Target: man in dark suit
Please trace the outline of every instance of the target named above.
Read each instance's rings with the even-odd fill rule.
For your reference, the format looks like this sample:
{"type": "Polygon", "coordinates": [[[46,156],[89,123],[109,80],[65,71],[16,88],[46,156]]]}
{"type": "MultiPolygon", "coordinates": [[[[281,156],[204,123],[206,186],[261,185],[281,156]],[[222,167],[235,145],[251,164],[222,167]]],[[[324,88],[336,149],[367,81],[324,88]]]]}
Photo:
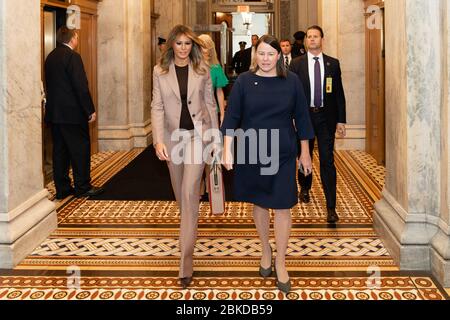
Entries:
{"type": "Polygon", "coordinates": [[[246,70],[243,69],[244,63],[244,59],[245,47],[247,43],[245,41],[241,41],[239,42],[240,50],[235,53],[233,57],[233,67],[235,71],[237,74],[241,74],[242,72],[247,71],[248,71],[248,66],[246,70]]]}
{"type": "Polygon", "coordinates": [[[282,56],[283,62],[287,70],[289,70],[290,66],[291,63],[293,59],[292,52],[292,46],[289,39],[282,39],[281,41],[280,39],[280,44],[282,52],[282,56]]]}
{"type": "Polygon", "coordinates": [[[165,38],[159,37],[158,38],[158,45],[160,52],[163,52],[165,50],[166,46],[166,42],[167,42],[165,38]]]}
{"type": "MultiPolygon", "coordinates": [[[[307,30],[306,39],[308,51],[306,55],[295,58],[291,64],[291,71],[295,72],[299,77],[303,86],[310,108],[310,115],[318,143],[320,162],[320,173],[327,204],[327,222],[332,223],[338,222],[339,218],[336,212],[336,172],[333,153],[336,133],[343,138],[346,134],[345,124],[346,120],[346,102],[343,88],[339,61],[322,53],[323,31],[319,26],[312,26],[307,30]]],[[[301,187],[300,201],[306,203],[310,201],[309,191],[312,184],[312,175],[306,176],[300,170],[298,176],[301,187]]],[[[310,141],[310,151],[312,155],[315,139],[310,141]]]]}
{"type": "Polygon", "coordinates": [[[78,36],[77,31],[63,27],[57,31],[57,46],[48,56],[45,62],[45,74],[47,97],[47,103],[45,113],[45,121],[51,125],[53,142],[53,173],[56,190],[56,199],[62,199],[74,193],[78,197],[96,195],[103,192],[103,188],[96,188],[91,185],[90,170],[90,148],[89,123],[96,121],[96,114],[93,102],[89,91],[87,78],[81,57],[75,50],[78,44],[78,36]],[[69,177],[69,166],[73,166],[74,188],[71,187],[71,181],[69,177]]]}
{"type": "Polygon", "coordinates": [[[242,61],[242,69],[241,67],[242,72],[245,72],[250,70],[253,66],[256,49],[256,45],[259,39],[259,35],[252,35],[251,39],[252,45],[252,46],[244,50],[241,57],[242,61]]]}
{"type": "Polygon", "coordinates": [[[306,35],[305,32],[301,31],[297,31],[293,36],[294,36],[295,41],[292,47],[292,54],[294,58],[297,57],[302,56],[306,54],[306,50],[304,44],[304,39],[306,35]]]}

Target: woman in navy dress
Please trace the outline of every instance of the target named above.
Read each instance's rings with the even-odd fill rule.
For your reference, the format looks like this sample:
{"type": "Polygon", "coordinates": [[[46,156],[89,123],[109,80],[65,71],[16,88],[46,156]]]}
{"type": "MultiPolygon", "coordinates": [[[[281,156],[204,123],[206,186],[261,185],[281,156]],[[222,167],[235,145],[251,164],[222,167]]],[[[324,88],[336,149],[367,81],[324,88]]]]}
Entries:
{"type": "Polygon", "coordinates": [[[255,70],[241,74],[234,84],[228,102],[228,106],[221,130],[224,136],[223,164],[227,170],[233,169],[233,139],[237,136],[237,153],[234,180],[234,193],[235,200],[254,204],[253,215],[255,223],[262,246],[262,256],[260,266],[260,273],[264,278],[272,274],[272,249],[269,243],[270,223],[269,209],[274,209],[274,228],[277,253],[275,263],[277,286],[283,292],[289,292],[291,286],[285,263],[285,258],[291,227],[291,218],[290,209],[297,204],[296,164],[297,158],[297,139],[301,140],[301,154],[299,160],[307,175],[311,173],[312,167],[308,142],[314,135],[307,107],[307,103],[303,89],[297,76],[285,69],[282,59],[280,44],[276,38],[268,34],[259,39],[256,48],[256,66],[255,70]]]}

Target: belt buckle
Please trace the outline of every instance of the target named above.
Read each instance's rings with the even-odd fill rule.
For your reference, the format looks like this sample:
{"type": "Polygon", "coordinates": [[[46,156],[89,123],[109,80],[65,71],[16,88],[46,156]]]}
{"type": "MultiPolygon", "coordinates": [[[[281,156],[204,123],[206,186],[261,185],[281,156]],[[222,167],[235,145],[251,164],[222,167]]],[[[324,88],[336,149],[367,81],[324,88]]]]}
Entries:
{"type": "Polygon", "coordinates": [[[318,107],[311,107],[311,111],[314,113],[319,113],[320,112],[320,108],[318,107]]]}

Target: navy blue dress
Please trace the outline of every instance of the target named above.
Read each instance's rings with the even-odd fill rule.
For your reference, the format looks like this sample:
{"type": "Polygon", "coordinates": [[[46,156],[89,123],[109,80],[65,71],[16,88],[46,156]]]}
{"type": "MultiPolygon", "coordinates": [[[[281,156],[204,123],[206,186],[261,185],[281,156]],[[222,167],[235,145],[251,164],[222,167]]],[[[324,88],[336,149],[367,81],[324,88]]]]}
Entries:
{"type": "Polygon", "coordinates": [[[247,136],[242,140],[242,133],[237,140],[236,146],[237,152],[234,177],[234,197],[236,201],[249,202],[268,209],[289,209],[298,203],[297,193],[296,176],[297,139],[308,140],[313,138],[314,134],[308,110],[307,102],[301,82],[294,73],[288,72],[287,78],[273,77],[261,77],[249,71],[240,75],[234,84],[230,94],[223,124],[221,130],[224,135],[232,136],[233,130],[240,128],[247,136]]]}

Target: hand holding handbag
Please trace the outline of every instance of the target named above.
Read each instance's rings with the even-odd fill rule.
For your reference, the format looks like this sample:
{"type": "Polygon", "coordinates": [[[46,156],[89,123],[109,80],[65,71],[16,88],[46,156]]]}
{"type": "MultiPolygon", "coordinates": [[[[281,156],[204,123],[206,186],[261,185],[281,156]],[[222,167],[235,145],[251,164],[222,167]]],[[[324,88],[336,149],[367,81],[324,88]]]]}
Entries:
{"type": "Polygon", "coordinates": [[[214,160],[211,167],[208,179],[209,189],[209,199],[210,203],[211,213],[215,215],[223,214],[225,211],[225,190],[223,181],[222,168],[220,163],[216,160],[214,160]]]}

